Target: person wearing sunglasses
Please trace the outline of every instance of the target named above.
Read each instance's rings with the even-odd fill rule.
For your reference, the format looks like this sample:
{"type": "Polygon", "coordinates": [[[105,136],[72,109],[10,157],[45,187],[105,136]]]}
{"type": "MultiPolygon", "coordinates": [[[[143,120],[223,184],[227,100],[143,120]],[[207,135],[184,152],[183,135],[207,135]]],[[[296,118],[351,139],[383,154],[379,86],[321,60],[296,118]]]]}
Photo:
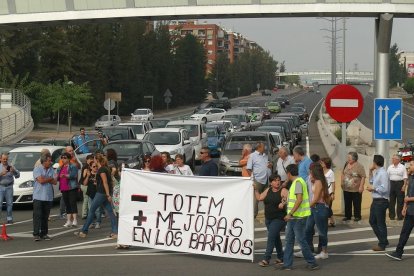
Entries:
{"type": "Polygon", "coordinates": [[[62,164],[57,170],[57,181],[59,181],[59,188],[62,193],[62,195],[66,208],[67,218],[67,222],[63,225],[64,227],[77,226],[77,199],[78,179],[78,167],[70,162],[71,155],[67,151],[61,155],[62,164]]]}
{"type": "Polygon", "coordinates": [[[151,171],[150,162],[151,164],[151,157],[149,156],[144,156],[143,161],[142,168],[140,169],[147,171],[151,171]]]}
{"type": "Polygon", "coordinates": [[[217,165],[211,157],[210,155],[210,151],[208,147],[202,147],[200,151],[200,158],[203,163],[200,169],[199,174],[201,176],[218,176],[218,167],[217,165]]]}
{"type": "MultiPolygon", "coordinates": [[[[90,208],[92,204],[92,200],[93,200],[96,194],[97,190],[97,177],[98,167],[96,163],[95,164],[94,159],[93,158],[88,170],[86,170],[86,175],[84,179],[82,184],[87,186],[87,191],[86,193],[89,201],[88,204],[89,208],[88,213],[89,215],[90,208]]],[[[95,216],[96,222],[94,226],[95,229],[100,229],[101,227],[102,215],[103,211],[102,207],[98,207],[95,212],[95,216]]]]}

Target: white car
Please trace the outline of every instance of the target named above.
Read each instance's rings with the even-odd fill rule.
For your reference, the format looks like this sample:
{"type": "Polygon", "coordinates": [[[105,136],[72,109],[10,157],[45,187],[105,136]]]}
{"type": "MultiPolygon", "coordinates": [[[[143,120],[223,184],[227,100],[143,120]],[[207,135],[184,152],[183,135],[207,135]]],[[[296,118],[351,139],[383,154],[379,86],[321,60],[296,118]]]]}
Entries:
{"type": "Polygon", "coordinates": [[[195,120],[175,120],[177,121],[172,121],[168,122],[166,127],[169,128],[182,128],[186,129],[190,137],[190,139],[193,143],[195,152],[195,158],[196,162],[201,160],[200,151],[202,147],[206,147],[207,145],[207,136],[205,128],[205,124],[203,122],[195,120]]]}
{"type": "Polygon", "coordinates": [[[225,109],[213,108],[209,108],[205,109],[202,109],[198,111],[190,117],[191,119],[196,120],[202,121],[205,123],[212,121],[220,120],[224,119],[222,118],[226,115],[226,111],[225,109]]]}
{"type": "Polygon", "coordinates": [[[152,110],[147,108],[139,108],[141,109],[137,109],[132,113],[131,114],[131,121],[141,121],[143,120],[148,121],[153,119],[154,117],[152,110]]]}
{"type": "Polygon", "coordinates": [[[96,121],[95,125],[95,129],[100,129],[104,127],[116,126],[121,122],[121,118],[117,115],[103,115],[96,121]]]}
{"type": "Polygon", "coordinates": [[[153,129],[144,136],[144,140],[151,141],[159,152],[169,152],[172,158],[175,158],[175,154],[182,154],[184,157],[186,163],[190,165],[190,167],[194,169],[195,165],[195,152],[193,144],[190,139],[189,135],[186,129],[180,128],[159,128],[157,129],[153,129]]]}
{"type": "MultiPolygon", "coordinates": [[[[9,161],[20,173],[20,177],[15,179],[13,188],[14,190],[13,200],[15,204],[33,203],[33,187],[34,183],[33,172],[35,163],[40,159],[40,154],[42,149],[47,149],[51,152],[52,158],[52,165],[59,162],[61,154],[63,153],[65,148],[60,146],[53,146],[42,145],[38,146],[34,146],[22,147],[16,148],[10,151],[9,156],[9,161]]],[[[61,193],[59,190],[59,185],[53,185],[54,199],[61,198],[61,193]]]]}
{"type": "Polygon", "coordinates": [[[151,123],[146,121],[141,121],[143,122],[132,122],[120,123],[119,126],[126,126],[131,127],[135,134],[137,140],[138,139],[143,139],[144,135],[149,132],[152,128],[151,123]]]}

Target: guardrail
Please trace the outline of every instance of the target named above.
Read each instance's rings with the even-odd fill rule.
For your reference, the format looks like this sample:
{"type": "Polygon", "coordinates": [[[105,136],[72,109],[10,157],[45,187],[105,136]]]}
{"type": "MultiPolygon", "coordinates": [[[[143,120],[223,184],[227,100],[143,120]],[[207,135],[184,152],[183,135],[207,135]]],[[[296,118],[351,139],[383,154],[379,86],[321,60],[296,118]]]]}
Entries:
{"type": "Polygon", "coordinates": [[[8,89],[0,88],[0,94],[11,94],[11,109],[6,109],[2,108],[1,112],[5,112],[10,111],[11,113],[4,117],[0,118],[0,145],[3,144],[14,141],[17,138],[22,137],[19,140],[23,138],[26,133],[30,132],[33,128],[33,121],[31,115],[31,103],[29,98],[17,89],[8,89]]]}

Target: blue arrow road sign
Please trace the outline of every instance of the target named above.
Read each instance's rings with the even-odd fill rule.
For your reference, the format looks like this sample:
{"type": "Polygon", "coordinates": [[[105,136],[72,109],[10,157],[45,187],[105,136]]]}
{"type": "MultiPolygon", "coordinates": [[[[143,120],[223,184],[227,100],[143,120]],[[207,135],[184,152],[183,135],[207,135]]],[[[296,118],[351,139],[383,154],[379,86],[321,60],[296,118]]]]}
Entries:
{"type": "Polygon", "coordinates": [[[376,98],[374,101],[374,140],[402,140],[402,117],[403,113],[402,108],[402,99],[376,98]]]}

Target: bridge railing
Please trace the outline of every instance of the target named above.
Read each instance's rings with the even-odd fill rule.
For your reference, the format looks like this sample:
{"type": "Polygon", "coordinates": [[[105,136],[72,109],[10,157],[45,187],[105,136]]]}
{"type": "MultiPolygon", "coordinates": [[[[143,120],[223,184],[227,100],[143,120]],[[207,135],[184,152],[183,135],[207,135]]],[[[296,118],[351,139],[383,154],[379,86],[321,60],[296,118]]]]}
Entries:
{"type": "Polygon", "coordinates": [[[31,115],[31,103],[29,98],[23,93],[16,89],[8,89],[0,88],[0,94],[11,94],[11,107],[13,108],[7,109],[2,108],[1,112],[7,112],[9,109],[11,113],[4,117],[0,118],[0,144],[4,144],[16,137],[26,132],[30,131],[33,127],[33,121],[31,115]]]}

